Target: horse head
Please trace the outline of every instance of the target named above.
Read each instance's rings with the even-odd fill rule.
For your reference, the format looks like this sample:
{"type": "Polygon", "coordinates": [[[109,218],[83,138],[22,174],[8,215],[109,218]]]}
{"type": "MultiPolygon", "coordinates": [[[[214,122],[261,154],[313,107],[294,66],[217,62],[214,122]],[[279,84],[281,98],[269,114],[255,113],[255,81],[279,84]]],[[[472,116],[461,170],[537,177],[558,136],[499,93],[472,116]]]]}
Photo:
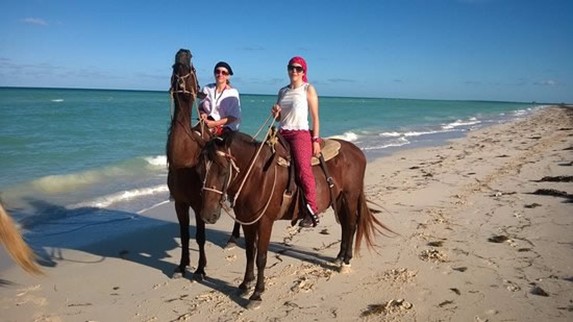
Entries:
{"type": "Polygon", "coordinates": [[[191,51],[187,49],[180,49],[175,56],[175,61],[172,66],[173,70],[171,81],[171,92],[178,92],[186,94],[195,95],[199,92],[200,88],[198,82],[195,69],[191,61],[192,57],[191,51]]]}
{"type": "Polygon", "coordinates": [[[176,108],[188,107],[189,109],[197,97],[202,95],[199,94],[200,88],[195,69],[191,61],[192,55],[190,50],[186,49],[180,49],[175,56],[175,61],[172,67],[173,70],[171,78],[170,94],[174,97],[176,108]]]}
{"type": "Polygon", "coordinates": [[[196,170],[203,184],[202,190],[202,196],[203,204],[200,214],[201,218],[207,223],[215,223],[220,217],[222,208],[227,200],[228,191],[232,183],[239,171],[234,158],[230,150],[230,137],[215,137],[207,142],[201,154],[196,170]]]}

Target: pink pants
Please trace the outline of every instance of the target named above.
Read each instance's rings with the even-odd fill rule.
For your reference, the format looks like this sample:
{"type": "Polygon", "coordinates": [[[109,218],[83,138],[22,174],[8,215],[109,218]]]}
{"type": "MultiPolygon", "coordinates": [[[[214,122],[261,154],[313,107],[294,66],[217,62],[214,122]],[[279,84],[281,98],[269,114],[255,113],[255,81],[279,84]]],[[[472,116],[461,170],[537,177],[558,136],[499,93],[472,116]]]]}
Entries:
{"type": "Polygon", "coordinates": [[[280,133],[290,145],[291,153],[294,160],[299,181],[303,190],[305,199],[308,204],[315,214],[317,214],[318,208],[316,202],[316,191],[315,180],[312,169],[311,161],[313,150],[310,131],[298,130],[280,130],[280,133]]]}

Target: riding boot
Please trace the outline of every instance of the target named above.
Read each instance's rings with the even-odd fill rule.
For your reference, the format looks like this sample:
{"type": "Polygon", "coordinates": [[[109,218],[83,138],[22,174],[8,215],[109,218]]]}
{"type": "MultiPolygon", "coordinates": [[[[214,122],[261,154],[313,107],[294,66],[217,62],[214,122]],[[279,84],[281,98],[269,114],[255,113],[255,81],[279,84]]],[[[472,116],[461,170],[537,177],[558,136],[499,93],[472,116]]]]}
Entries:
{"type": "Polygon", "coordinates": [[[318,225],[319,221],[319,217],[314,212],[310,206],[311,205],[306,204],[307,211],[305,217],[300,221],[299,226],[305,228],[315,227],[318,225]]]}

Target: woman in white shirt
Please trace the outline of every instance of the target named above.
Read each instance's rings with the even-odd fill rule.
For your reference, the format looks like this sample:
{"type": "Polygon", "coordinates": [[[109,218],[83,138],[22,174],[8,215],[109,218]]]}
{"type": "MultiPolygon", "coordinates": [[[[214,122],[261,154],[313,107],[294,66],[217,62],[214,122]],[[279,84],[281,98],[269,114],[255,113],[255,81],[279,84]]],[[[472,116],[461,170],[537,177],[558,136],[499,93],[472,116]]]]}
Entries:
{"type": "Polygon", "coordinates": [[[311,159],[314,154],[318,156],[321,152],[320,141],[320,130],[318,96],[314,87],[308,82],[306,61],[302,57],[296,56],[289,61],[287,69],[290,80],[290,84],[279,90],[277,103],[272,108],[273,117],[280,119],[280,133],[289,143],[301,186],[303,190],[309,214],[300,222],[300,226],[307,227],[315,227],[320,220],[317,214],[318,208],[316,202],[316,186],[311,164],[311,159]],[[312,129],[309,125],[308,115],[311,119],[312,129]]]}
{"type": "Polygon", "coordinates": [[[215,135],[220,135],[225,131],[238,131],[240,126],[241,114],[240,99],[238,90],[230,85],[230,77],[234,74],[228,63],[222,61],[215,64],[214,71],[215,83],[207,84],[201,91],[205,94],[205,98],[199,104],[199,110],[200,117],[215,135]]]}

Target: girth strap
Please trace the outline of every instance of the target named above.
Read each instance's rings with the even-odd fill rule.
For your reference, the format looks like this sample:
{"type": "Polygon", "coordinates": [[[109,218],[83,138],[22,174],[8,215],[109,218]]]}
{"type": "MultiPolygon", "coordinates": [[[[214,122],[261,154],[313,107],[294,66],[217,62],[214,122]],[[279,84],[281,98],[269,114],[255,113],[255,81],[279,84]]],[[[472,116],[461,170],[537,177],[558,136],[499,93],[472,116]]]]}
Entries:
{"type": "MultiPolygon", "coordinates": [[[[334,181],[329,172],[326,163],[322,154],[321,153],[319,157],[320,163],[320,165],[326,177],[326,180],[329,186],[330,194],[330,202],[329,206],[332,206],[336,213],[335,200],[334,189],[335,186],[334,181]]],[[[337,219],[338,215],[336,214],[337,219]]]]}

